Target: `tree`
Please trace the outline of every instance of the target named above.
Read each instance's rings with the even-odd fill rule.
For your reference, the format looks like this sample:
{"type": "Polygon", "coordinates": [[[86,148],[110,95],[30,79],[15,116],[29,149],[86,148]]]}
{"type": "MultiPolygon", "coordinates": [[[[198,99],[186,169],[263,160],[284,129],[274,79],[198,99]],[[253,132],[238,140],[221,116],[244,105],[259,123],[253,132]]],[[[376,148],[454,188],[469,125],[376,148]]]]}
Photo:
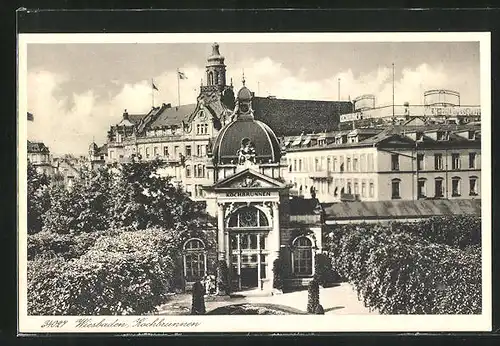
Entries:
{"type": "Polygon", "coordinates": [[[205,294],[202,284],[198,281],[196,281],[193,286],[192,291],[192,306],[191,313],[192,315],[196,315],[205,314],[206,310],[205,311],[204,292],[205,294]]]}
{"type": "Polygon", "coordinates": [[[50,206],[50,200],[48,190],[50,183],[50,179],[47,175],[38,173],[33,165],[28,161],[27,174],[27,219],[28,233],[33,234],[41,231],[43,224],[43,216],[50,206]]]}
{"type": "Polygon", "coordinates": [[[324,310],[319,301],[319,285],[316,279],[314,279],[309,283],[308,290],[308,297],[307,312],[310,314],[324,314],[324,310]]]}

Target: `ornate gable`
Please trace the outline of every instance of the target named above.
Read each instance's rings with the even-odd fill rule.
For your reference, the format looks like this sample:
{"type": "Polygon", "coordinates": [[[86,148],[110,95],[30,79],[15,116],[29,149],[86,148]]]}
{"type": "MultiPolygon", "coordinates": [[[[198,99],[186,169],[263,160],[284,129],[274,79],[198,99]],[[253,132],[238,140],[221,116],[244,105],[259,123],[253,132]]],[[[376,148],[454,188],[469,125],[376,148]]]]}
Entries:
{"type": "Polygon", "coordinates": [[[272,178],[259,173],[251,169],[246,169],[218,182],[211,187],[214,189],[249,189],[253,188],[274,189],[278,189],[285,188],[286,184],[282,182],[272,178]]]}

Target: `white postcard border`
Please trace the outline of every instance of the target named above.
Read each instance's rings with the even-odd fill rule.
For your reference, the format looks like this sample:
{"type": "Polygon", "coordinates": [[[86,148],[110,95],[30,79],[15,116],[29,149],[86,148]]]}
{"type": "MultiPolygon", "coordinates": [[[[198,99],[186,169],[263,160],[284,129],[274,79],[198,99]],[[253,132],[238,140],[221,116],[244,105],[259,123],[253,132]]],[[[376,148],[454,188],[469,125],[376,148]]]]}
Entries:
{"type": "Polygon", "coordinates": [[[491,48],[490,32],[400,33],[277,33],[157,34],[19,34],[18,38],[18,187],[18,330],[19,334],[40,333],[135,333],[248,332],[378,332],[383,331],[406,332],[419,332],[490,331],[492,327],[491,254],[491,121],[491,48]],[[26,223],[27,207],[27,140],[27,54],[28,44],[97,43],[174,43],[220,42],[414,42],[480,41],[481,85],[481,110],[482,138],[481,186],[482,196],[482,307],[482,315],[322,315],[286,316],[83,316],[27,316],[27,227],[26,223]],[[67,322],[59,328],[41,328],[47,320],[67,322]],[[77,327],[78,323],[82,324],[82,318],[96,326],[77,327]],[[134,326],[139,318],[148,326],[134,326]],[[125,326],[116,327],[117,323],[125,326]]]}

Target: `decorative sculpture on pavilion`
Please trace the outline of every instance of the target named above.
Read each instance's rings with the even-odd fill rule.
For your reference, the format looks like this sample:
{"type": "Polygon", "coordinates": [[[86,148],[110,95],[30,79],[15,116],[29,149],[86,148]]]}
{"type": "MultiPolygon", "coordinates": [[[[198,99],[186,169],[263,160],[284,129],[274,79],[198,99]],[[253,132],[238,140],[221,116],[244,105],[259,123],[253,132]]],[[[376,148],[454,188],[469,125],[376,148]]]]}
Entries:
{"type": "Polygon", "coordinates": [[[254,144],[253,144],[249,138],[244,138],[241,142],[241,146],[239,150],[237,151],[238,159],[238,164],[241,165],[247,162],[256,163],[255,161],[256,153],[254,144]]]}

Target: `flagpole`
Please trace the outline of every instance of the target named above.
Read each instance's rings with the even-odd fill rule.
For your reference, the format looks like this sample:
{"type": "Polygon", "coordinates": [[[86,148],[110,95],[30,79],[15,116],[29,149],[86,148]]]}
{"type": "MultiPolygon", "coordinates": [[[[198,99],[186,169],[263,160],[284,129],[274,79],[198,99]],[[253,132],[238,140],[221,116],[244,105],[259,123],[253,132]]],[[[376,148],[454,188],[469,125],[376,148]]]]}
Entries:
{"type": "Polygon", "coordinates": [[[392,63],[392,119],[394,124],[395,118],[395,98],[394,100],[395,94],[395,72],[394,63],[392,63]]]}
{"type": "Polygon", "coordinates": [[[180,108],[180,81],[179,70],[177,67],[177,76],[178,92],[178,105],[180,108]]]}
{"type": "Polygon", "coordinates": [[[154,83],[153,79],[151,79],[152,96],[152,108],[154,108],[154,85],[153,87],[154,83]]]}

